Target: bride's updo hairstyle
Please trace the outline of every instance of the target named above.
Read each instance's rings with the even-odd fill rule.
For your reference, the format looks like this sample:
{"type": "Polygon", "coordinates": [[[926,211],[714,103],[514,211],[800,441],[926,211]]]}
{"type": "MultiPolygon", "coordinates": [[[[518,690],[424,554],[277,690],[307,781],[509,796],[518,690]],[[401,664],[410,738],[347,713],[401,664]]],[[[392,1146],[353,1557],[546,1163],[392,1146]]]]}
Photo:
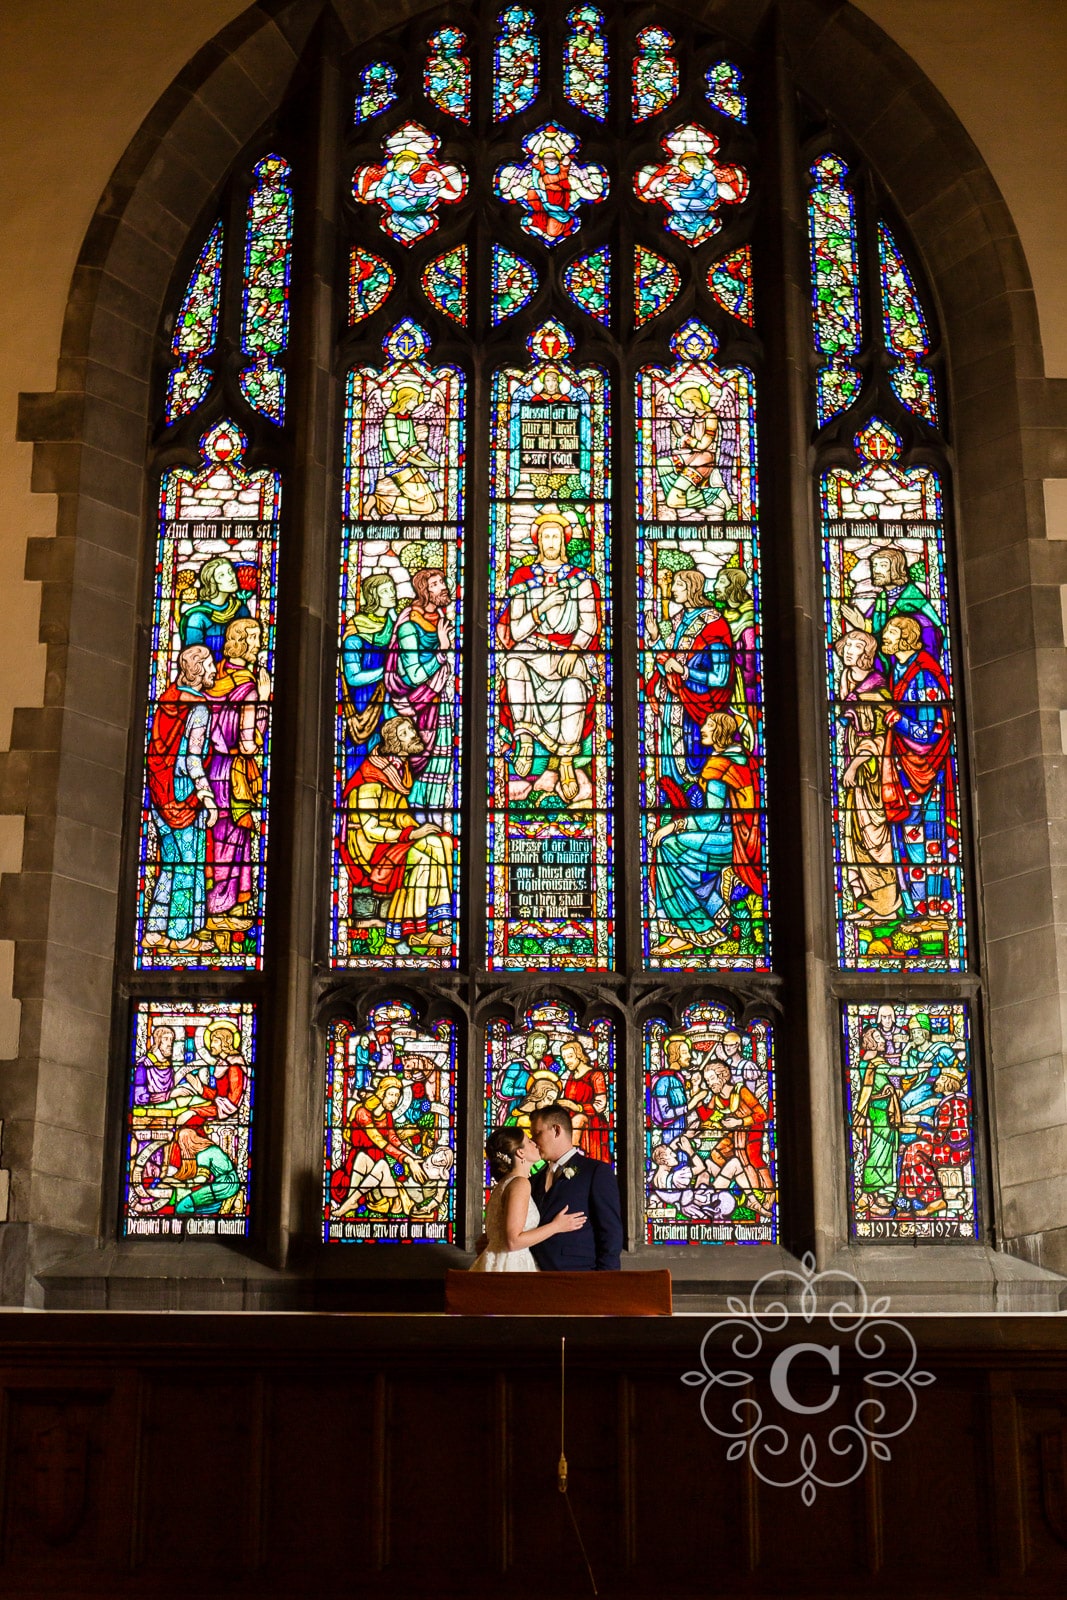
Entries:
{"type": "Polygon", "coordinates": [[[486,1149],[491,1174],[495,1178],[503,1178],[513,1171],[515,1153],[523,1143],[525,1135],[522,1129],[512,1126],[496,1128],[487,1141],[486,1149]]]}

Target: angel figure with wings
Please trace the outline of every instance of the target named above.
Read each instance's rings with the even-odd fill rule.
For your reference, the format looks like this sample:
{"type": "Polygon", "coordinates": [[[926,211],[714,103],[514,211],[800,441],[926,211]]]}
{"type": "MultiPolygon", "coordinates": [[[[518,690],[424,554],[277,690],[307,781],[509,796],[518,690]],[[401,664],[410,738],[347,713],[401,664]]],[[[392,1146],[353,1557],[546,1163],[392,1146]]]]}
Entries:
{"type": "Polygon", "coordinates": [[[392,379],[369,398],[363,429],[362,444],[366,510],[382,520],[427,519],[442,515],[442,506],[437,481],[441,468],[445,429],[444,409],[435,390],[419,383],[414,373],[392,379]]]}
{"type": "Polygon", "coordinates": [[[723,519],[736,509],[737,497],[733,468],[737,459],[739,434],[736,396],[730,388],[695,377],[660,394],[668,403],[657,408],[655,424],[655,459],[663,507],[681,520],[723,519]]]}

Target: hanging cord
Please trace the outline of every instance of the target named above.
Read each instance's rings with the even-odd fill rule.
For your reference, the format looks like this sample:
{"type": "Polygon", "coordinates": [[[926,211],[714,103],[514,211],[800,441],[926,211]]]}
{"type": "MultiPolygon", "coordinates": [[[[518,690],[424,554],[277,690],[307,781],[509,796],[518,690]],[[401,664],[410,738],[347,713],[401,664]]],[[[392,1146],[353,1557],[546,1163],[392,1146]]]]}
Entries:
{"type": "Polygon", "coordinates": [[[587,1571],[594,1597],[599,1594],[592,1567],[587,1553],[573,1506],[568,1493],[568,1467],[565,1451],[565,1336],[561,1336],[560,1401],[560,1454],[557,1469],[557,1486],[560,1493],[564,1498],[587,1571]]]}

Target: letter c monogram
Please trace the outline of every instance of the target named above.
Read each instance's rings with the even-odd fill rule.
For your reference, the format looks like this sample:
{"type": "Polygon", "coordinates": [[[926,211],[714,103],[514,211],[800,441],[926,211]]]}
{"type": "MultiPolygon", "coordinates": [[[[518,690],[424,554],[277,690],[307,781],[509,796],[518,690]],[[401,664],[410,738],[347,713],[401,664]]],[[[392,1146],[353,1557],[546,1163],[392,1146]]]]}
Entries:
{"type": "Polygon", "coordinates": [[[835,1402],[840,1390],[840,1384],[834,1383],[828,1399],[818,1405],[805,1405],[796,1400],[789,1387],[789,1371],[792,1361],[799,1355],[809,1352],[820,1355],[828,1364],[832,1374],[837,1377],[840,1371],[840,1345],[828,1346],[812,1343],[798,1343],[783,1349],[774,1360],[770,1375],[770,1385],[775,1398],[782,1407],[796,1414],[815,1414],[829,1409],[835,1402]]]}

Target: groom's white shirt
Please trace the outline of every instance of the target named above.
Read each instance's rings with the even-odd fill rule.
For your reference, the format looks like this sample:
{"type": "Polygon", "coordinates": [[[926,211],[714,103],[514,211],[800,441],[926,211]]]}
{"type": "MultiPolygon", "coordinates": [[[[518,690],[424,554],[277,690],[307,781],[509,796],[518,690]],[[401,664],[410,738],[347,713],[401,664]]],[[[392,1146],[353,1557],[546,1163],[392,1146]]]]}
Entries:
{"type": "Polygon", "coordinates": [[[572,1145],[559,1159],[548,1164],[548,1175],[551,1181],[546,1184],[546,1189],[553,1186],[556,1177],[562,1167],[573,1157],[579,1153],[578,1146],[572,1145]]]}

